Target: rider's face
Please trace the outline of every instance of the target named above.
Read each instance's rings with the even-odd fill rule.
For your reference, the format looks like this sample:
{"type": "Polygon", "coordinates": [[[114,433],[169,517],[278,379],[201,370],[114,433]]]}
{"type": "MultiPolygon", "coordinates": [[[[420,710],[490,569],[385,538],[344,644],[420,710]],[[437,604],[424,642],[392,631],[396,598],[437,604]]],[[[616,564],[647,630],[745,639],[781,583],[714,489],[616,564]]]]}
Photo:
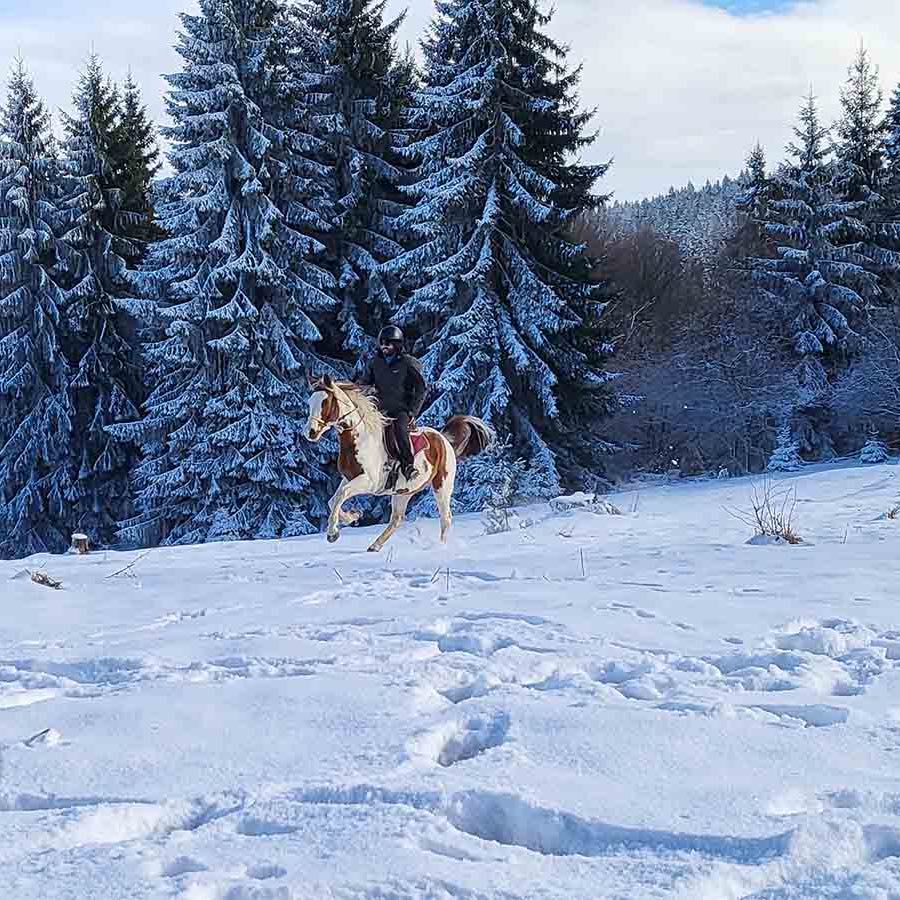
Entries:
{"type": "Polygon", "coordinates": [[[380,345],[381,352],[385,355],[390,355],[396,353],[399,349],[399,344],[389,342],[385,342],[380,345]]]}

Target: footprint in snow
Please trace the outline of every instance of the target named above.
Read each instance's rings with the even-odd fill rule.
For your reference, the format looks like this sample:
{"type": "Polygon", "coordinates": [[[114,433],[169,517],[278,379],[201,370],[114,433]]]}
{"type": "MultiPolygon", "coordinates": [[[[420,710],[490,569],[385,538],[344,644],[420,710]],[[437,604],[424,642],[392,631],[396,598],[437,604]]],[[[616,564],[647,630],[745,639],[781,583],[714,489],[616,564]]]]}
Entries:
{"type": "Polygon", "coordinates": [[[200,861],[187,856],[180,856],[163,866],[162,875],[167,878],[177,878],[184,875],[208,871],[208,867],[200,861]]]}
{"type": "Polygon", "coordinates": [[[510,718],[506,712],[497,712],[492,715],[474,716],[449,721],[423,732],[411,742],[409,750],[411,756],[435,763],[445,768],[473,759],[489,750],[500,746],[506,742],[510,727],[510,718]]]}

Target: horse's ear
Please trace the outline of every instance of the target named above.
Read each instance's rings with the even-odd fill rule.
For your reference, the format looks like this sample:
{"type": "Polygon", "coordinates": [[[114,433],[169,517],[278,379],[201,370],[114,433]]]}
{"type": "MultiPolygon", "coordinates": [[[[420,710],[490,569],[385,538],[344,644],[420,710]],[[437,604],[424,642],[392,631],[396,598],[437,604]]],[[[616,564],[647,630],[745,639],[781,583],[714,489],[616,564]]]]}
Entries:
{"type": "Polygon", "coordinates": [[[331,390],[334,386],[333,380],[330,375],[326,374],[322,379],[322,383],[326,389],[331,390]]]}

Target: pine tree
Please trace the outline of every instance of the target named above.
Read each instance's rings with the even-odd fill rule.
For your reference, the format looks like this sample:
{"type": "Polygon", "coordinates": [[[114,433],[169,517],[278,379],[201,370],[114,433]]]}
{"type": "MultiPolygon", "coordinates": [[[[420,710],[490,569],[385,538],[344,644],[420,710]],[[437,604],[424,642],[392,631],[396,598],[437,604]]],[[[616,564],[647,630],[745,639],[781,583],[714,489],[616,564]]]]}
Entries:
{"type": "Polygon", "coordinates": [[[395,308],[395,288],[386,278],[381,264],[397,257],[404,250],[394,222],[405,206],[399,188],[405,177],[397,154],[403,113],[414,78],[412,58],[398,56],[394,38],[404,16],[385,21],[386,0],[306,0],[297,7],[296,26],[303,36],[297,46],[315,48],[298,59],[298,70],[315,102],[315,127],[327,143],[335,180],[335,204],[330,250],[338,277],[342,346],[335,348],[356,356],[374,348],[372,335],[386,324],[395,308]]]}
{"type": "Polygon", "coordinates": [[[861,450],[859,456],[860,461],[865,464],[877,464],[885,462],[889,457],[889,453],[885,444],[880,438],[877,431],[873,429],[870,433],[865,444],[861,450]]]}
{"type": "Polygon", "coordinates": [[[861,252],[872,261],[870,268],[880,276],[895,279],[900,266],[900,242],[894,228],[884,226],[889,217],[884,192],[886,186],[885,153],[885,122],[881,114],[883,96],[879,85],[878,68],[872,65],[865,47],[861,46],[848,71],[848,79],[841,91],[842,114],[836,126],[837,137],[834,180],[836,194],[843,203],[852,205],[847,207],[848,214],[842,227],[841,242],[845,244],[858,243],[861,252]]]}
{"type": "Polygon", "coordinates": [[[791,426],[789,422],[785,422],[779,429],[776,447],[772,454],[768,463],[767,470],[775,472],[793,472],[802,468],[803,462],[800,456],[799,444],[793,435],[791,426]]]}
{"type": "Polygon", "coordinates": [[[89,535],[94,546],[110,545],[115,541],[116,523],[130,508],[129,472],[135,459],[128,447],[113,438],[107,427],[136,418],[142,383],[132,345],[134,328],[131,281],[125,262],[138,254],[127,233],[139,216],[123,207],[123,192],[117,184],[113,153],[118,123],[118,91],[104,74],[98,56],[92,55],[81,75],[73,97],[74,114],[64,114],[65,228],[63,238],[71,253],[65,293],[66,316],[72,331],[72,343],[65,348],[74,370],[73,382],[75,414],[72,451],[80,469],[71,501],[78,529],[89,535]]]}
{"type": "Polygon", "coordinates": [[[735,199],[735,204],[740,213],[737,230],[733,240],[738,245],[740,253],[749,253],[755,255],[770,255],[770,244],[763,231],[765,222],[768,216],[768,205],[774,198],[772,183],[767,173],[767,163],[764,147],[757,141],[747,158],[746,170],[741,181],[742,190],[735,199]]]}
{"type": "Polygon", "coordinates": [[[767,164],[765,151],[761,144],[757,142],[747,157],[746,166],[746,173],[743,183],[744,189],[738,198],[737,203],[750,220],[757,222],[763,221],[767,212],[767,203],[770,190],[770,183],[767,173],[767,164]]]}
{"type": "Polygon", "coordinates": [[[455,412],[468,411],[489,420],[527,463],[540,492],[548,496],[560,491],[561,474],[556,453],[557,425],[570,412],[562,392],[605,390],[607,381],[577,342],[588,314],[599,314],[603,288],[586,280],[591,267],[582,247],[568,238],[577,216],[594,201],[589,193],[606,166],[573,167],[568,157],[591,140],[582,133],[587,118],[576,110],[578,73],[565,71],[562,48],[541,30],[549,20],[532,0],[443,0],[424,46],[426,67],[411,120],[424,134],[410,149],[419,161],[414,207],[400,222],[422,244],[399,259],[392,269],[413,280],[415,288],[395,319],[420,337],[425,369],[434,389],[426,419],[438,423],[455,412]]]}
{"type": "Polygon", "coordinates": [[[835,194],[827,127],[821,126],[815,99],[811,93],[802,107],[795,133],[798,140],[787,147],[790,159],[771,180],[779,198],[770,202],[766,231],[777,243],[778,259],[753,258],[754,281],[767,297],[778,303],[788,328],[787,337],[798,359],[798,378],[801,389],[797,409],[806,411],[802,434],[796,434],[805,453],[828,453],[828,442],[817,423],[821,419],[823,398],[830,380],[853,356],[861,344],[857,329],[867,302],[879,295],[878,278],[873,272],[874,264],[848,236],[855,234],[855,203],[841,201],[835,194]]]}
{"type": "MultiPolygon", "coordinates": [[[[159,229],[154,226],[151,193],[152,182],[161,169],[154,125],[148,113],[138,86],[129,72],[123,85],[115,143],[113,151],[116,182],[123,192],[122,207],[139,214],[142,219],[131,228],[131,233],[137,242],[144,243],[160,236],[159,229]]],[[[136,264],[139,259],[128,260],[130,265],[136,264]]]]}
{"type": "Polygon", "coordinates": [[[122,526],[122,537],[142,543],[196,543],[210,540],[288,536],[314,531],[327,513],[329,486],[322,452],[302,438],[308,399],[307,373],[330,370],[312,348],[322,338],[314,320],[334,311],[334,279],[316,262],[323,256],[332,218],[333,169],[321,157],[323,142],[314,134],[315,113],[305,101],[307,90],[288,72],[288,32],[279,6],[271,0],[201,0],[199,15],[184,15],[177,49],[184,61],[183,71],[169,76],[168,110],[175,124],[163,131],[173,145],[169,158],[175,173],[166,185],[158,216],[170,237],[154,245],[143,284],[147,294],[158,288],[157,320],[161,331],[145,352],[152,388],[143,421],[117,432],[143,444],[145,459],[135,473],[142,513],[122,526]]]}
{"type": "Polygon", "coordinates": [[[73,488],[69,445],[72,440],[73,414],[69,384],[72,374],[62,349],[67,325],[61,311],[63,296],[58,281],[68,255],[55,234],[59,226],[59,182],[49,116],[21,59],[17,61],[10,76],[6,105],[0,109],[0,558],[20,557],[40,552],[64,552],[72,526],[67,500],[73,488]]]}
{"type": "MultiPolygon", "coordinates": [[[[884,168],[882,184],[882,193],[884,197],[884,220],[880,223],[877,232],[880,243],[893,250],[900,249],[900,84],[892,95],[883,125],[884,144],[883,142],[884,168]]],[[[882,275],[887,299],[896,304],[900,299],[900,266],[896,266],[882,275]]]]}
{"type": "Polygon", "coordinates": [[[882,178],[884,162],[883,153],[883,138],[884,124],[881,114],[883,95],[879,85],[878,68],[872,64],[866,49],[861,45],[848,71],[848,77],[840,92],[842,114],[835,127],[837,138],[835,148],[838,170],[846,169],[842,174],[862,200],[870,200],[877,194],[882,178]]]}
{"type": "Polygon", "coordinates": [[[883,147],[885,171],[884,176],[884,189],[893,217],[900,217],[900,85],[898,85],[891,97],[883,125],[884,141],[883,147]]]}

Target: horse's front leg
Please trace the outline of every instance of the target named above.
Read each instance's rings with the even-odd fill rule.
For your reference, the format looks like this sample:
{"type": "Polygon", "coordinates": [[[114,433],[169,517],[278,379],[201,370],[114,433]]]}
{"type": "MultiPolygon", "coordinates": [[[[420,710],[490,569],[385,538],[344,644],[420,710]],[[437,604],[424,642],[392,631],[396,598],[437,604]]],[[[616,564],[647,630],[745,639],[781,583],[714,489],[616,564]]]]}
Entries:
{"type": "Polygon", "coordinates": [[[342,509],[342,505],[353,497],[372,492],[372,488],[369,478],[364,474],[342,484],[330,501],[330,513],[327,532],[327,538],[330,543],[338,540],[342,509]]]}

